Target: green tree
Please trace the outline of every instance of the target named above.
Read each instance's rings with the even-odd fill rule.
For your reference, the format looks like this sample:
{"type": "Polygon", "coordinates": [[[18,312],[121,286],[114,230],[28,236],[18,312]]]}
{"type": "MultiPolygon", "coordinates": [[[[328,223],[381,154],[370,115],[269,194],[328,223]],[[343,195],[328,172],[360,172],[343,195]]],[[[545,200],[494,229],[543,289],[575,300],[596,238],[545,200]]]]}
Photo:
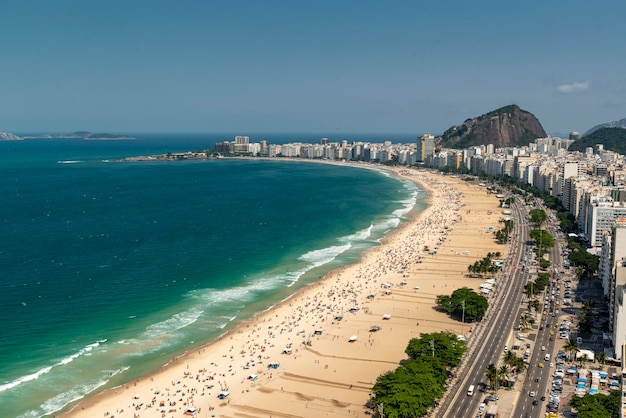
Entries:
{"type": "Polygon", "coordinates": [[[490,388],[494,390],[496,389],[497,380],[498,376],[498,370],[496,366],[492,363],[487,366],[486,370],[485,375],[489,383],[490,388]]]}
{"type": "Polygon", "coordinates": [[[540,209],[532,209],[529,213],[531,220],[537,227],[541,227],[542,224],[546,221],[547,217],[545,211],[540,209]]]}
{"type": "Polygon", "coordinates": [[[506,380],[510,373],[510,369],[509,365],[505,363],[498,369],[498,382],[503,382],[506,380]]]}
{"type": "Polygon", "coordinates": [[[569,338],[567,342],[564,344],[563,349],[566,352],[570,354],[570,361],[574,360],[573,359],[572,353],[573,354],[577,353],[580,347],[579,346],[578,342],[572,338],[569,338]]]}
{"type": "Polygon", "coordinates": [[[609,395],[599,394],[591,395],[587,394],[582,397],[578,397],[574,396],[570,402],[570,405],[578,411],[578,418],[618,418],[622,415],[620,414],[621,404],[621,391],[611,391],[609,395]]]}
{"type": "Polygon", "coordinates": [[[531,239],[534,239],[536,247],[543,250],[554,247],[554,240],[551,234],[543,229],[532,229],[529,234],[531,239]]]}
{"type": "Polygon", "coordinates": [[[449,332],[441,332],[437,333],[432,333],[422,334],[420,338],[414,338],[410,340],[406,349],[405,353],[413,360],[421,358],[436,358],[442,365],[452,368],[457,367],[462,356],[466,348],[466,342],[458,339],[456,334],[449,332]]]}
{"type": "MultiPolygon", "coordinates": [[[[414,417],[420,417],[426,414],[428,410],[443,394],[445,381],[439,380],[436,376],[446,372],[437,362],[426,362],[419,360],[415,360],[399,367],[379,377],[373,388],[375,396],[373,401],[377,404],[383,403],[385,417],[391,418],[414,417]]],[[[376,410],[375,415],[379,416],[376,410]]]]}
{"type": "Polygon", "coordinates": [[[466,287],[464,287],[454,291],[448,299],[445,295],[436,296],[436,302],[438,307],[453,316],[461,320],[463,316],[466,321],[471,322],[481,319],[484,315],[488,307],[488,300],[483,296],[466,287]]]}

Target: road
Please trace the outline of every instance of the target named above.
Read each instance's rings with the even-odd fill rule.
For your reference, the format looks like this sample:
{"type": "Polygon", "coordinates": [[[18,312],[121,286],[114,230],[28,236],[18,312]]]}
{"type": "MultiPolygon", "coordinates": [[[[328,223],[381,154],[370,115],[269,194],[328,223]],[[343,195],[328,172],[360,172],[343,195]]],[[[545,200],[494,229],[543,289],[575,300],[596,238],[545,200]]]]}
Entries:
{"type": "Polygon", "coordinates": [[[503,348],[522,310],[521,303],[524,285],[526,284],[526,274],[519,266],[529,237],[528,214],[525,206],[517,200],[512,206],[515,228],[508,258],[498,284],[496,299],[491,301],[493,305],[482,324],[485,328],[480,335],[472,336],[480,339],[479,343],[472,345],[472,350],[458,374],[463,376],[450,390],[454,392],[447,396],[438,409],[436,416],[443,418],[470,416],[469,411],[477,412],[483,397],[478,388],[487,388],[485,372],[488,365],[492,363],[497,365],[503,354],[503,348]],[[475,385],[477,393],[473,396],[467,396],[467,390],[470,385],[475,385]]]}
{"type": "MultiPolygon", "coordinates": [[[[512,416],[517,417],[537,418],[544,416],[546,403],[549,397],[546,392],[550,381],[550,376],[555,370],[549,366],[552,363],[556,363],[555,357],[557,353],[555,349],[556,341],[558,337],[558,315],[549,312],[548,315],[542,315],[537,333],[529,367],[519,398],[512,416]],[[532,391],[536,392],[536,397],[529,397],[532,391]],[[545,354],[550,354],[550,360],[545,360],[545,354]],[[546,395],[546,401],[541,401],[540,397],[546,395]],[[539,403],[536,405],[531,404],[536,398],[539,403]],[[552,341],[550,341],[550,331],[553,331],[552,341]],[[543,368],[538,367],[539,362],[543,364],[543,368]],[[545,351],[540,348],[545,346],[545,351]]],[[[556,238],[557,234],[552,224],[548,223],[548,230],[555,239],[555,243],[554,247],[550,249],[549,258],[557,269],[562,273],[562,259],[559,245],[556,238]]],[[[556,286],[551,285],[545,292],[551,292],[556,286]]],[[[562,295],[558,294],[559,300],[562,295]]],[[[543,209],[548,213],[547,209],[543,209]]]]}

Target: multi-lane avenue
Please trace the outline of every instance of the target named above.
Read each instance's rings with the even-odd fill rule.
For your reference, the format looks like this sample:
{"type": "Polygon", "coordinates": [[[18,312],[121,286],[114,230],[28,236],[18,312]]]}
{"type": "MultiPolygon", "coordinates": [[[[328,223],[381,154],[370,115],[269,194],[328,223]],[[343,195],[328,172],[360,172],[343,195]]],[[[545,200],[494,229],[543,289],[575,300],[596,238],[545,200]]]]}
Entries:
{"type": "MultiPolygon", "coordinates": [[[[498,291],[491,300],[492,305],[481,325],[484,328],[472,336],[478,340],[470,342],[469,351],[457,375],[457,381],[449,388],[450,392],[437,409],[435,415],[442,418],[469,417],[486,414],[487,410],[478,407],[485,400],[485,394],[478,391],[488,387],[485,375],[488,364],[499,365],[504,352],[504,348],[515,329],[518,319],[524,310],[522,303],[524,287],[530,279],[528,264],[532,258],[532,248],[527,245],[529,238],[528,212],[525,205],[517,199],[511,207],[515,223],[515,227],[510,246],[510,251],[498,284],[498,291]],[[468,396],[468,389],[472,384],[476,389],[474,396],[468,396]]],[[[518,392],[513,405],[509,405],[511,416],[532,418],[544,415],[545,402],[539,400],[542,395],[546,393],[550,373],[554,371],[550,366],[552,360],[545,360],[548,353],[553,360],[555,344],[554,331],[559,315],[544,315],[527,340],[520,342],[530,347],[529,366],[523,381],[518,383],[514,390],[518,392]]],[[[560,254],[559,245],[555,245],[548,254],[555,267],[560,270],[560,254]]]]}
{"type": "Polygon", "coordinates": [[[499,282],[497,292],[491,300],[492,306],[481,326],[485,327],[480,334],[476,334],[471,338],[480,338],[479,342],[471,345],[471,350],[468,354],[459,373],[461,376],[451,389],[452,393],[443,401],[438,410],[437,416],[445,418],[474,416],[477,412],[483,396],[467,396],[467,391],[470,385],[480,388],[486,387],[485,371],[488,365],[492,363],[497,365],[502,356],[505,344],[521,312],[521,303],[524,286],[526,282],[526,272],[519,267],[526,247],[526,242],[529,238],[528,214],[524,205],[516,200],[512,206],[515,228],[510,246],[510,251],[499,282]]]}

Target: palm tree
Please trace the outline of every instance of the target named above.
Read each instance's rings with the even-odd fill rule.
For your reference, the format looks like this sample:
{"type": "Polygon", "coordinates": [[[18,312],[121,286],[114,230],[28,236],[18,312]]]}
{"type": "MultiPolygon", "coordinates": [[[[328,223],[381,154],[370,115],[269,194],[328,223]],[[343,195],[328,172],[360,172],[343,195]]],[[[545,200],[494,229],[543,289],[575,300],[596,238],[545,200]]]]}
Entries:
{"type": "Polygon", "coordinates": [[[581,367],[583,367],[583,369],[585,365],[589,360],[589,358],[587,354],[585,352],[579,359],[581,367]]]}
{"type": "Polygon", "coordinates": [[[511,351],[509,349],[503,356],[503,360],[506,364],[511,365],[512,365],[512,363],[517,356],[511,351]]]}
{"type": "Polygon", "coordinates": [[[498,381],[505,381],[508,376],[510,371],[509,366],[508,364],[503,364],[498,371],[498,381]]]}
{"type": "Polygon", "coordinates": [[[603,351],[597,354],[599,355],[595,356],[597,357],[597,361],[602,365],[605,365],[606,363],[608,358],[607,354],[603,351]]]}
{"type": "Polygon", "coordinates": [[[489,382],[490,387],[495,390],[497,382],[498,376],[498,371],[496,367],[493,363],[492,363],[487,366],[486,373],[486,377],[489,382]]]}
{"type": "Polygon", "coordinates": [[[574,353],[578,352],[579,348],[580,348],[578,343],[575,339],[569,338],[567,342],[564,344],[563,349],[570,354],[570,361],[572,361],[572,353],[574,353]]]}
{"type": "Polygon", "coordinates": [[[532,311],[534,309],[535,312],[538,312],[540,310],[541,306],[540,301],[535,298],[531,299],[530,298],[527,302],[527,307],[528,311],[532,311]]]}
{"type": "Polygon", "coordinates": [[[519,323],[521,327],[525,329],[528,326],[529,322],[527,317],[525,316],[527,315],[521,315],[519,319],[519,323]]]}

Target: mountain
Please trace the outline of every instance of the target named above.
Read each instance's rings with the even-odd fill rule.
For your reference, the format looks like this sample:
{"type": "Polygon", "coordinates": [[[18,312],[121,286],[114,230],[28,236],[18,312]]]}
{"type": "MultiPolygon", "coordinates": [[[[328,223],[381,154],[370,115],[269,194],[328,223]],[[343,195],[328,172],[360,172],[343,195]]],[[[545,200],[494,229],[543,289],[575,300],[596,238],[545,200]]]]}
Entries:
{"type": "Polygon", "coordinates": [[[9,140],[22,140],[22,138],[11,133],[7,132],[1,132],[0,130],[0,141],[9,140]]]}
{"type": "Polygon", "coordinates": [[[529,112],[521,109],[516,105],[509,105],[480,116],[464,121],[462,125],[453,126],[443,133],[436,141],[444,148],[464,148],[472,146],[494,144],[498,148],[526,145],[537,138],[542,138],[548,136],[535,116],[529,112]]]}
{"type": "Polygon", "coordinates": [[[73,133],[65,134],[47,134],[28,136],[24,136],[23,139],[52,139],[54,138],[71,139],[98,140],[126,140],[135,139],[134,137],[125,135],[118,135],[103,133],[92,133],[88,131],[78,131],[73,133]]]}
{"type": "Polygon", "coordinates": [[[626,128],[618,127],[603,127],[596,130],[589,130],[593,132],[585,135],[572,143],[568,149],[570,151],[579,151],[584,152],[587,147],[595,148],[596,144],[602,144],[605,150],[610,150],[623,155],[626,154],[626,128]]]}
{"type": "Polygon", "coordinates": [[[626,128],[626,118],[615,121],[614,121],[598,125],[595,126],[587,131],[583,136],[589,135],[598,130],[602,128],[626,128]]]}

